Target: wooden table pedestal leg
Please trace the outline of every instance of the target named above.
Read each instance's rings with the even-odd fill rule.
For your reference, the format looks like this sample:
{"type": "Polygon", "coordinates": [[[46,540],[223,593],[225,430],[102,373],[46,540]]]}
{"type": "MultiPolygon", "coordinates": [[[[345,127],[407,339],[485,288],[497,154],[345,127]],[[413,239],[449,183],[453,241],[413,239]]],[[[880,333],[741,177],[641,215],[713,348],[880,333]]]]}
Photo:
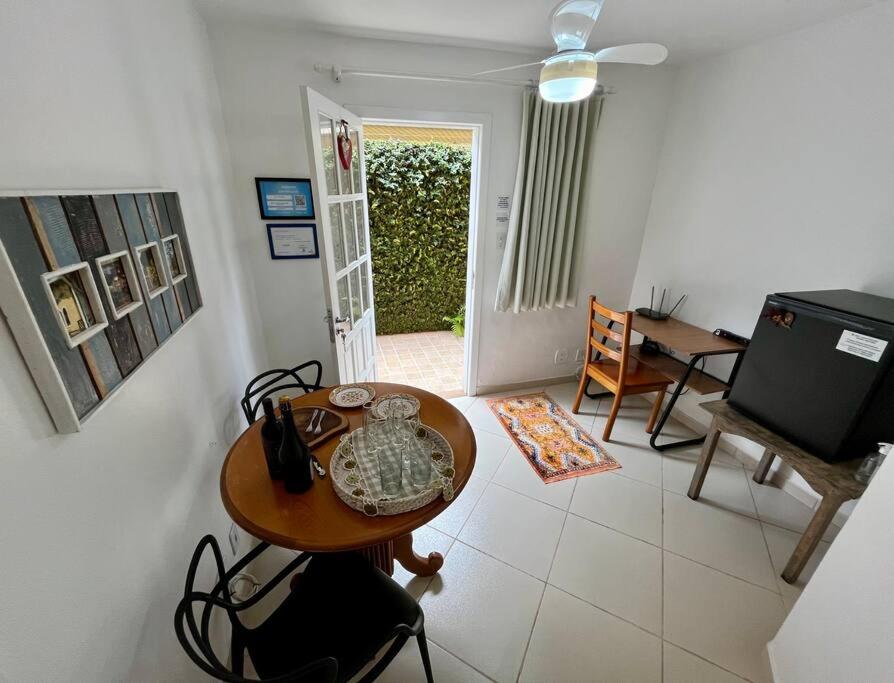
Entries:
{"type": "Polygon", "coordinates": [[[359,552],[371,562],[375,566],[390,576],[394,573],[394,544],[391,540],[387,542],[361,549],[359,552]]]}
{"type": "Polygon", "coordinates": [[[443,565],[444,559],[440,553],[436,552],[429,553],[428,557],[423,557],[415,553],[412,546],[412,534],[408,533],[393,540],[393,554],[395,559],[408,571],[418,576],[431,576],[437,573],[443,565]]]}
{"type": "Polygon", "coordinates": [[[703,444],[700,456],[689,487],[688,496],[694,500],[698,499],[706,475],[709,468],[721,433],[718,427],[716,418],[714,418],[709,431],[703,444]]]}
{"type": "Polygon", "coordinates": [[[824,496],[782,573],[782,578],[788,583],[794,583],[798,578],[802,570],[816,548],[826,530],[833,519],[835,514],[846,498],[832,495],[824,496]]]}

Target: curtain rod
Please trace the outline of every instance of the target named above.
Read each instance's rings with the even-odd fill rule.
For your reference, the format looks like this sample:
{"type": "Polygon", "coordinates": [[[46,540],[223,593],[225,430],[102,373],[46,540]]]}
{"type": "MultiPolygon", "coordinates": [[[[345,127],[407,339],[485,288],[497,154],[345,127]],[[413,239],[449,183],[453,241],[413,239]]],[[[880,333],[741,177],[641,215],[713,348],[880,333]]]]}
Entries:
{"type": "Polygon", "coordinates": [[[507,87],[535,87],[538,83],[537,79],[515,80],[491,78],[480,78],[472,76],[466,76],[411,72],[376,70],[339,66],[341,65],[314,63],[314,70],[319,73],[329,73],[335,82],[341,82],[343,76],[352,76],[409,80],[415,80],[472,84],[497,85],[507,87]]]}
{"type": "MultiPolygon", "coordinates": [[[[312,66],[316,72],[323,74],[328,73],[335,82],[340,83],[344,76],[352,76],[378,78],[386,78],[404,80],[416,80],[436,82],[448,82],[461,84],[484,85],[495,85],[504,87],[523,88],[536,88],[540,80],[535,79],[516,80],[428,73],[373,70],[320,63],[316,63],[312,66]]],[[[615,89],[599,84],[596,88],[596,96],[615,94],[615,89]]]]}

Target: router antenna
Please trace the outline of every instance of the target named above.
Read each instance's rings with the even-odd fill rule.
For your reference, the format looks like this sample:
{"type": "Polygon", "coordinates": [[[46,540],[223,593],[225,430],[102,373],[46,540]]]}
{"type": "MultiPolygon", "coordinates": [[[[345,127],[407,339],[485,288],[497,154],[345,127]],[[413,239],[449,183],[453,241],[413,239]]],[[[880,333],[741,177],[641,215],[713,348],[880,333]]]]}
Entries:
{"type": "Polygon", "coordinates": [[[668,313],[668,317],[670,317],[672,313],[673,313],[686,297],[687,295],[685,294],[683,295],[682,295],[678,301],[668,313]]]}

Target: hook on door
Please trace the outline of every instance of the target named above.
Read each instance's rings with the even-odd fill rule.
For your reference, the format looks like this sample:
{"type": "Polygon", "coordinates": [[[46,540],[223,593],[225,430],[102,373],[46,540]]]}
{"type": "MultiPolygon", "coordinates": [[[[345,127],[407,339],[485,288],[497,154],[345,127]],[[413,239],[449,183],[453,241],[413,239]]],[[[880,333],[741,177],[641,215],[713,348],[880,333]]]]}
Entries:
{"type": "Polygon", "coordinates": [[[335,332],[344,340],[346,336],[352,329],[352,325],[349,318],[335,317],[333,321],[333,327],[335,332]]]}

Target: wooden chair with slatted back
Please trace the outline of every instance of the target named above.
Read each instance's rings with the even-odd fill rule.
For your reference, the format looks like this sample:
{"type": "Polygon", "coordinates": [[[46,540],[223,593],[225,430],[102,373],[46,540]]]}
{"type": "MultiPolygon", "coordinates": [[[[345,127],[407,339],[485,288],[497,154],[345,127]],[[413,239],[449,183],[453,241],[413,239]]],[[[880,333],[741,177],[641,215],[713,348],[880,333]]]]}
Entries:
{"type": "Polygon", "coordinates": [[[617,312],[598,303],[594,297],[590,295],[588,309],[586,359],[572,413],[577,414],[589,379],[593,379],[615,395],[602,437],[606,441],[610,440],[611,433],[624,396],[654,392],[658,393],[646,427],[646,432],[651,433],[657,419],[668,385],[673,382],[648,366],[630,357],[630,337],[633,312],[617,312]],[[609,346],[610,340],[616,343],[616,349],[609,346]],[[607,319],[607,325],[600,322],[599,318],[607,319]]]}

